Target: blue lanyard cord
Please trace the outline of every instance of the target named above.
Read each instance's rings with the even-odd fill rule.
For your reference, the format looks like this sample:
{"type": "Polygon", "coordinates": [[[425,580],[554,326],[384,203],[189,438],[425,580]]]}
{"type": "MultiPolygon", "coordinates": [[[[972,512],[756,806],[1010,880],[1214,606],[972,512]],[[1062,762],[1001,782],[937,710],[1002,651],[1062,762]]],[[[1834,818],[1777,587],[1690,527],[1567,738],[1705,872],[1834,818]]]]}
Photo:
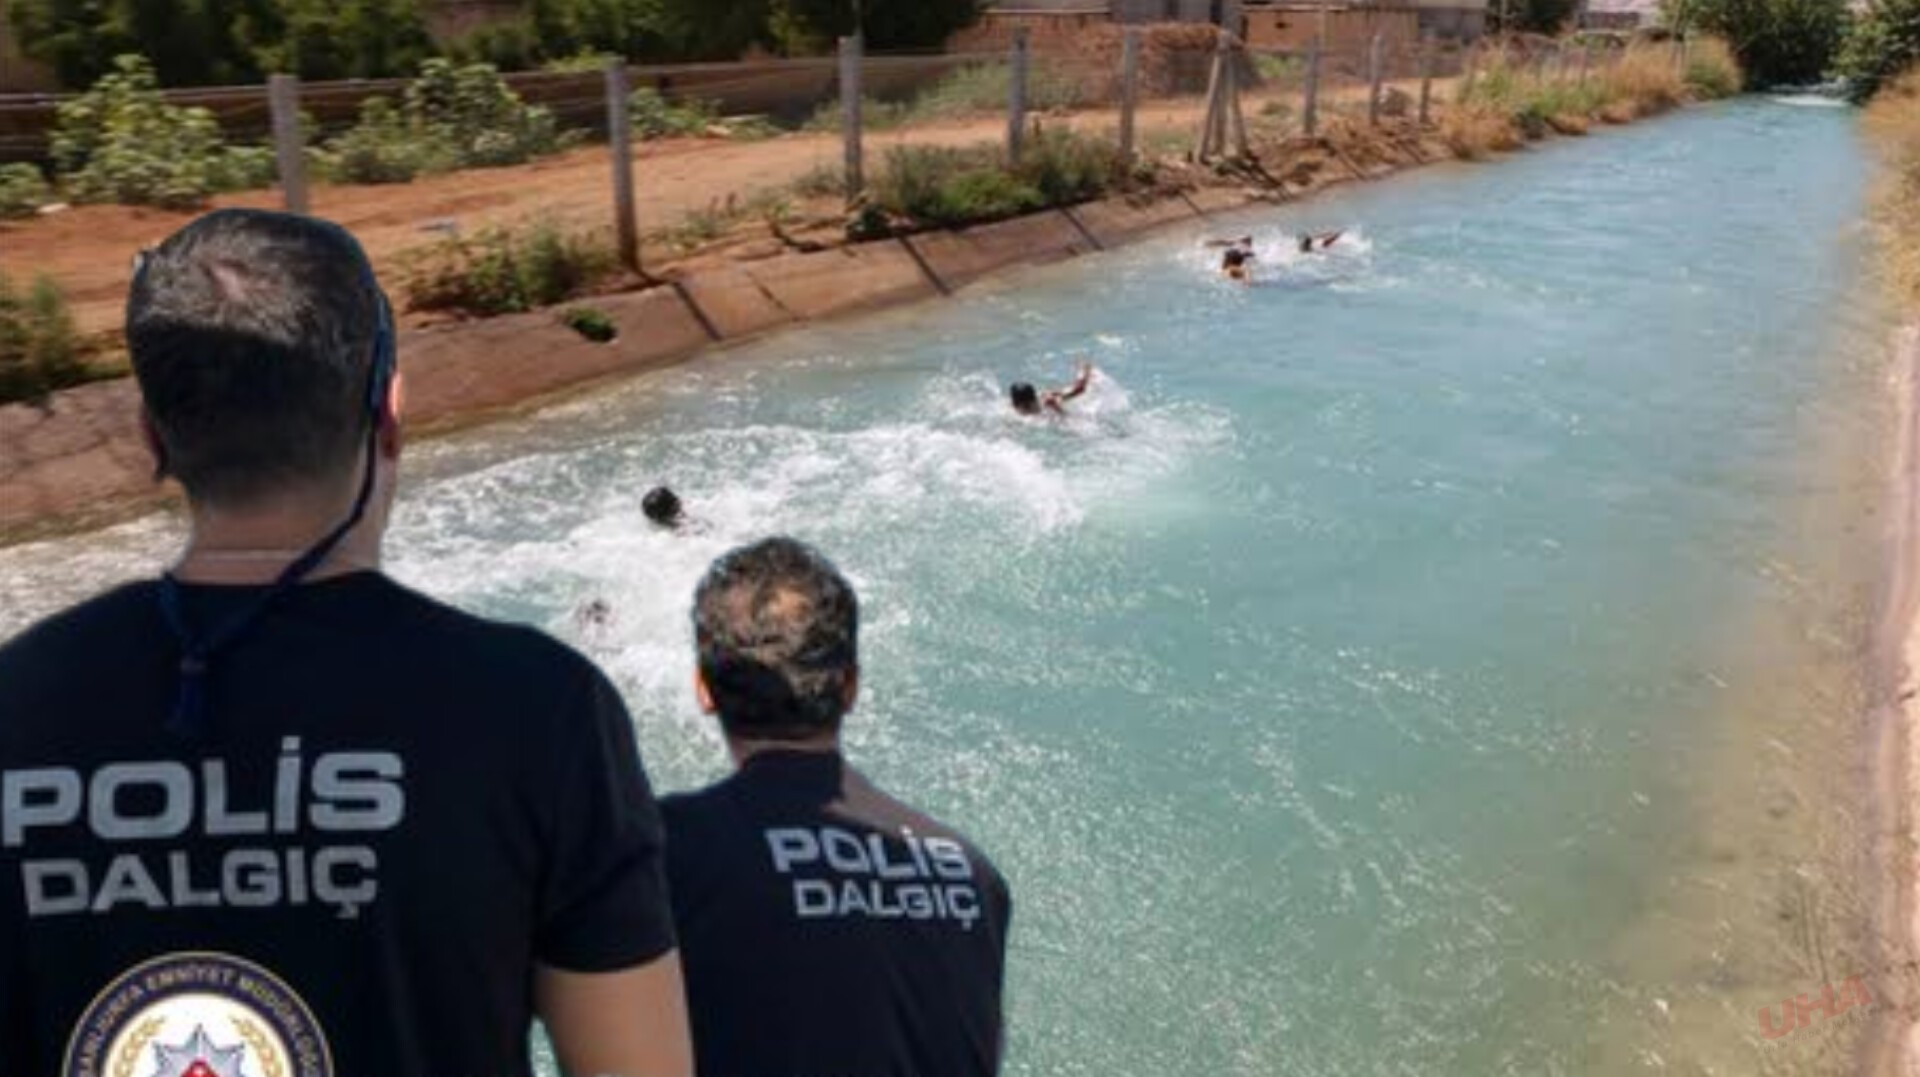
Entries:
{"type": "Polygon", "coordinates": [[[204,637],[196,633],[185,615],[181,584],[172,572],[162,574],[158,595],[163,616],[180,649],[179,677],[175,705],[165,725],[169,732],[186,740],[203,741],[211,734],[207,683],[212,660],[258,624],[276,602],[319,566],[363,519],[374,489],[378,427],[377,420],[370,431],[367,448],[368,456],[360,489],[349,516],[288,566],[255,603],[204,637]]]}

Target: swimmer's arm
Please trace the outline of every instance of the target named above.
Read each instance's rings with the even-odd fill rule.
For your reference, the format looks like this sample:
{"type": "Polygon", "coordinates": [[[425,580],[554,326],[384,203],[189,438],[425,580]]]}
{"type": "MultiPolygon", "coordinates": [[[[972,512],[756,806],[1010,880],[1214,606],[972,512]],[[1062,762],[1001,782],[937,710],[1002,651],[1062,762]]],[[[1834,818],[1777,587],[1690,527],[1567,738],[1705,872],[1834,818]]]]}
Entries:
{"type": "Polygon", "coordinates": [[[562,1072],[575,1077],[693,1077],[692,1047],[683,991],[681,964],[676,950],[643,965],[607,973],[574,973],[538,964],[534,982],[536,1008],[548,1033],[562,1072]]]}
{"type": "Polygon", "coordinates": [[[1074,399],[1084,394],[1087,390],[1094,372],[1093,365],[1084,362],[1079,365],[1076,381],[1070,386],[1062,390],[1057,394],[1057,398],[1062,401],[1074,399]]]}

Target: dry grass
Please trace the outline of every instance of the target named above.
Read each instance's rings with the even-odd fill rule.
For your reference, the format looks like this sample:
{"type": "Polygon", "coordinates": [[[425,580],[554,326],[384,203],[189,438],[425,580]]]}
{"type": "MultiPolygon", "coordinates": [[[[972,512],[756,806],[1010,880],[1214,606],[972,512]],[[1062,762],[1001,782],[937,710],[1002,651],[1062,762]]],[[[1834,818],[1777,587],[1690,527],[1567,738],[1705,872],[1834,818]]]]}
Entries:
{"type": "Polygon", "coordinates": [[[1602,63],[1584,81],[1544,74],[1532,64],[1510,64],[1502,56],[1484,64],[1470,98],[1451,107],[1441,121],[1441,136],[1458,158],[1475,159],[1519,147],[1525,140],[1543,137],[1550,131],[1566,135],[1585,135],[1595,122],[1619,124],[1662,112],[1695,98],[1723,96],[1737,91],[1741,72],[1728,47],[1718,40],[1695,41],[1683,71],[1671,45],[1637,45],[1602,63]]]}
{"type": "Polygon", "coordinates": [[[1605,80],[1613,96],[1630,104],[1636,117],[1651,115],[1675,107],[1686,99],[1686,86],[1675,66],[1670,48],[1665,46],[1631,48],[1606,75],[1605,80]]]}
{"type": "Polygon", "coordinates": [[[1468,104],[1449,108],[1441,121],[1441,137],[1455,156],[1463,160],[1477,160],[1498,152],[1509,152],[1523,146],[1524,138],[1511,114],[1491,106],[1468,104]]]}
{"type": "Polygon", "coordinates": [[[1865,112],[1865,126],[1880,150],[1886,172],[1876,197],[1876,212],[1888,265],[1890,282],[1909,311],[1920,315],[1920,69],[1914,70],[1883,88],[1865,112]]]}

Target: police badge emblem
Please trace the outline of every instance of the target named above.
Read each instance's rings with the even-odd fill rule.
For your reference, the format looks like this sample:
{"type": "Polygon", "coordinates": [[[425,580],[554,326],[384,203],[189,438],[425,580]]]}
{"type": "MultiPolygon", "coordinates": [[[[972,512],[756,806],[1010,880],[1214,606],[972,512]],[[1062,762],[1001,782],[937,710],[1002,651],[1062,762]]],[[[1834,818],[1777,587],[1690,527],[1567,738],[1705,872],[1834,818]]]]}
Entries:
{"type": "Polygon", "coordinates": [[[274,974],[252,962],[224,953],[198,952],[166,955],[143,963],[122,974],[97,996],[74,1028],[66,1053],[61,1077],[335,1077],[329,1048],[321,1029],[303,1000],[274,974]]]}

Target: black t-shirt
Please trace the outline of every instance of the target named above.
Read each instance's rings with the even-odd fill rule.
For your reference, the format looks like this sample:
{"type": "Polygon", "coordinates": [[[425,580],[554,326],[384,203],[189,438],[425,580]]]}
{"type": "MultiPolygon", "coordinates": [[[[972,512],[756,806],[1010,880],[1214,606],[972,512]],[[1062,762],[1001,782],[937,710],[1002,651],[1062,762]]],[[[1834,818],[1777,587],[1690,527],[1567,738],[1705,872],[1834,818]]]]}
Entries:
{"type": "Polygon", "coordinates": [[[879,792],[836,754],[779,752],[754,755],[737,774],[703,791],[662,799],[668,834],[668,868],[693,1026],[697,1066],[703,1077],[984,1077],[996,1073],[1000,1059],[1004,957],[1011,906],[1007,885],[992,864],[957,833],[879,792]]]}
{"type": "MultiPolygon", "coordinates": [[[[207,737],[190,741],[167,731],[180,661],[151,582],[124,587],[41,623],[0,651],[0,1076],[193,1074],[197,1077],[520,1077],[527,1074],[533,964],[589,973],[645,964],[673,948],[658,815],[620,698],[591,663],[534,630],[482,621],[428,600],[375,573],[360,573],[295,588],[211,666],[207,737]]],[[[205,633],[258,598],[259,587],[186,587],[182,602],[189,622],[205,633]]]]}

